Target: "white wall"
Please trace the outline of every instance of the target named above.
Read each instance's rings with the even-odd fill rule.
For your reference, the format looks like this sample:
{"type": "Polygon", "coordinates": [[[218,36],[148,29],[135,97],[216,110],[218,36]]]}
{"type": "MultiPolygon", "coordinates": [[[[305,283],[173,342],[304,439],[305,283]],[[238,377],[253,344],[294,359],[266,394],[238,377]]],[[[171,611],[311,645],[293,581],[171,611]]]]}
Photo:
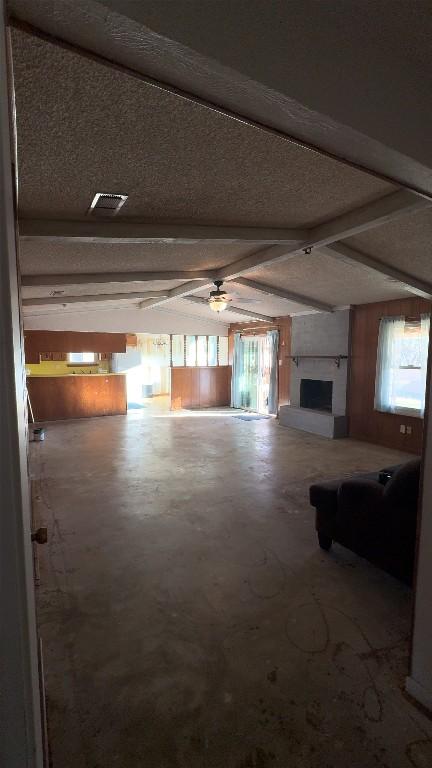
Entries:
{"type": "MultiPolygon", "coordinates": [[[[423,455],[424,459],[423,470],[423,485],[421,505],[421,516],[417,572],[416,579],[416,592],[413,637],[411,665],[411,674],[407,681],[407,691],[432,711],[432,560],[431,556],[432,550],[432,379],[429,383],[428,408],[428,415],[425,425],[425,438],[423,455]]],[[[429,356],[432,354],[432,340],[431,340],[429,356]]]]}
{"type": "Polygon", "coordinates": [[[122,310],[118,309],[76,312],[71,311],[29,315],[24,316],[24,329],[29,330],[33,329],[42,330],[54,330],[89,331],[98,332],[192,334],[215,335],[228,336],[228,325],[209,319],[184,314],[177,312],[154,308],[149,310],[127,309],[122,310]]]}

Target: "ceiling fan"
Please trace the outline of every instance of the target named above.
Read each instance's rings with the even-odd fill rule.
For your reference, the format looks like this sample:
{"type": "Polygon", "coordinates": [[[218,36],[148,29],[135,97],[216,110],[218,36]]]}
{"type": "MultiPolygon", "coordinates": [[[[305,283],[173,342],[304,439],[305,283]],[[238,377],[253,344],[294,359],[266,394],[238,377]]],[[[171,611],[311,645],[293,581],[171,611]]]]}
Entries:
{"type": "Polygon", "coordinates": [[[224,282],[221,280],[215,280],[214,283],[216,290],[211,291],[207,300],[210,309],[218,313],[226,309],[234,296],[236,304],[252,304],[259,303],[259,299],[241,297],[238,293],[234,292],[229,294],[225,291],[220,289],[224,282]]]}
{"type": "Polygon", "coordinates": [[[219,313],[227,308],[228,304],[232,299],[225,291],[221,290],[221,286],[223,285],[223,280],[215,280],[214,285],[216,286],[216,290],[211,291],[208,298],[208,303],[210,308],[214,311],[219,313]]]}

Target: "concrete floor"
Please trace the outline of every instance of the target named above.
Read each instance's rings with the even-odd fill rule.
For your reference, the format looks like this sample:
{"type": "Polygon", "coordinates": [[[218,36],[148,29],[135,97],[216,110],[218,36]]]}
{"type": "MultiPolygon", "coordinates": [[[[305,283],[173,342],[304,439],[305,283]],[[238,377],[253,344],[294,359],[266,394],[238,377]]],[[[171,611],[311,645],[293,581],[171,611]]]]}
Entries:
{"type": "Polygon", "coordinates": [[[411,593],[406,587],[337,545],[329,555],[318,549],[307,487],[317,479],[373,469],[403,460],[403,454],[349,440],[331,441],[281,427],[273,420],[245,422],[222,414],[169,415],[160,402],[153,409],[129,415],[49,424],[44,443],[31,445],[36,507],[49,529],[49,546],[40,548],[42,585],[38,588],[38,617],[43,640],[53,768],[377,768],[425,768],[432,765],[432,723],[402,695],[409,648],[411,593]]]}

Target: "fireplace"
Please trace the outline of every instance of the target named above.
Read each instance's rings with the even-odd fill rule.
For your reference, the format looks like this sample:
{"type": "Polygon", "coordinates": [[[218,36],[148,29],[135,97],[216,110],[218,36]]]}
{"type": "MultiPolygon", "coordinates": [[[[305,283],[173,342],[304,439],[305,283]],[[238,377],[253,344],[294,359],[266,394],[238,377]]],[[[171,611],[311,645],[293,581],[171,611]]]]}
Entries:
{"type": "Polygon", "coordinates": [[[301,379],[300,386],[300,407],[322,411],[332,412],[333,381],[329,381],[312,379],[301,379]]]}

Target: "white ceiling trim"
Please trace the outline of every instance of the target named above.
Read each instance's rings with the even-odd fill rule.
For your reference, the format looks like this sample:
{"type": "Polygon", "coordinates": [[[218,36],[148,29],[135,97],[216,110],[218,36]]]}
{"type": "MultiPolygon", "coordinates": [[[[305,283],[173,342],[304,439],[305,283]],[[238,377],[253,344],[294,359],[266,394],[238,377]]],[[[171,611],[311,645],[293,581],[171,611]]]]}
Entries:
{"type": "Polygon", "coordinates": [[[321,247],[318,250],[333,257],[364,266],[390,278],[400,283],[412,293],[427,299],[432,298],[432,285],[424,281],[418,279],[388,264],[382,262],[341,242],[321,247]]]}

